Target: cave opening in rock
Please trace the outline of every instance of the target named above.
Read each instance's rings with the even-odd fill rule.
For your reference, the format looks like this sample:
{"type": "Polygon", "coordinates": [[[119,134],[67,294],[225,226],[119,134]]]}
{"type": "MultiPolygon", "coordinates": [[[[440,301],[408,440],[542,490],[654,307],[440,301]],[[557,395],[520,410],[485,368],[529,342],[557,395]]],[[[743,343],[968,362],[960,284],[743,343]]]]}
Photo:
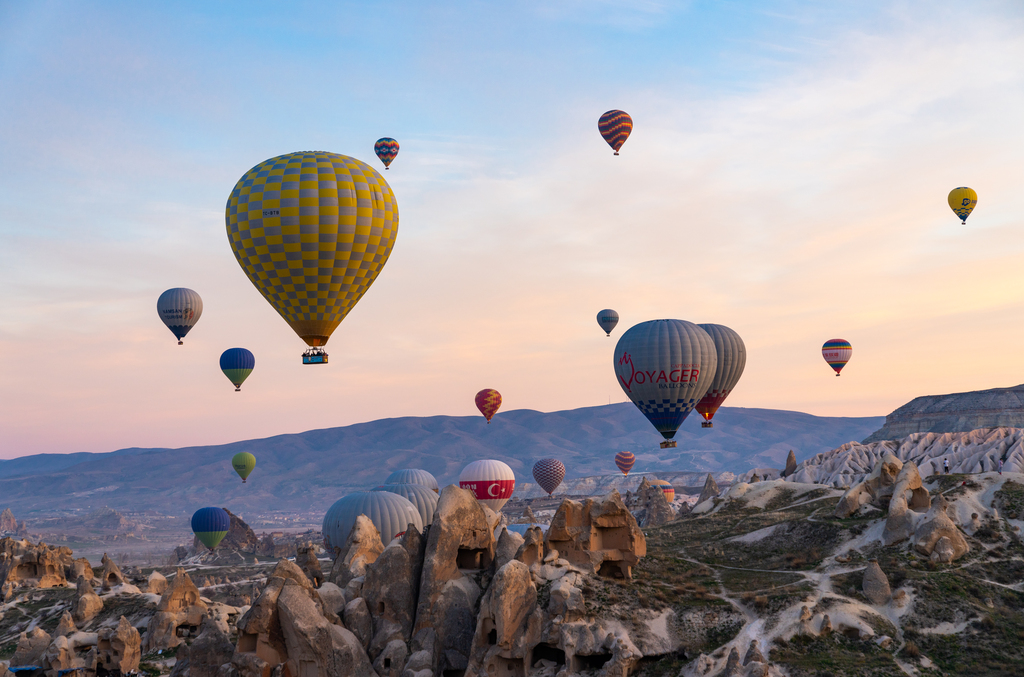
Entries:
{"type": "Polygon", "coordinates": [[[487,549],[478,549],[458,548],[456,561],[458,569],[477,570],[491,566],[491,557],[487,549]]]}
{"type": "Polygon", "coordinates": [[[576,655],[578,669],[600,669],[613,658],[613,654],[595,654],[591,655],[576,655]]]}
{"type": "Polygon", "coordinates": [[[545,643],[542,643],[533,648],[532,661],[535,667],[538,661],[543,660],[553,661],[558,667],[564,666],[566,662],[566,656],[564,651],[556,646],[545,643]]]}
{"type": "Polygon", "coordinates": [[[240,653],[251,653],[256,652],[258,635],[254,633],[247,633],[243,632],[239,634],[237,649],[240,653]]]}
{"type": "Polygon", "coordinates": [[[383,666],[386,670],[387,669],[391,667],[391,659],[389,658],[384,658],[383,662],[383,666]]]}
{"type": "Polygon", "coordinates": [[[465,670],[457,669],[447,669],[443,671],[442,677],[465,677],[465,670]]]}
{"type": "Polygon", "coordinates": [[[500,656],[492,656],[487,667],[487,674],[493,677],[525,677],[526,672],[523,659],[511,659],[500,656]]]}
{"type": "Polygon", "coordinates": [[[497,629],[491,629],[488,633],[487,637],[488,639],[488,644],[493,646],[497,644],[497,629]]]}
{"type": "Polygon", "coordinates": [[[618,561],[603,561],[597,574],[602,577],[608,578],[623,579],[626,577],[623,569],[623,563],[618,561]]]}

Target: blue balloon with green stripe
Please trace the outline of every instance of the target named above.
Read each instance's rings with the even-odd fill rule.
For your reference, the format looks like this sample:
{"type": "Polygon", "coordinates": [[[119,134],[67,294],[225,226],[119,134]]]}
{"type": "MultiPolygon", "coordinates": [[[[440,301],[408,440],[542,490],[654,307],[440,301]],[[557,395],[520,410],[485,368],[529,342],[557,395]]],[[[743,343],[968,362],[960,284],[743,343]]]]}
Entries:
{"type": "Polygon", "coordinates": [[[217,507],[205,507],[196,511],[192,517],[191,522],[192,530],[202,543],[212,550],[220,543],[227,534],[231,523],[230,517],[226,511],[217,507]]]}
{"type": "Polygon", "coordinates": [[[244,348],[232,348],[223,352],[220,358],[220,367],[225,375],[235,387],[235,391],[240,391],[242,384],[254,369],[255,363],[254,355],[248,350],[244,348]]]}

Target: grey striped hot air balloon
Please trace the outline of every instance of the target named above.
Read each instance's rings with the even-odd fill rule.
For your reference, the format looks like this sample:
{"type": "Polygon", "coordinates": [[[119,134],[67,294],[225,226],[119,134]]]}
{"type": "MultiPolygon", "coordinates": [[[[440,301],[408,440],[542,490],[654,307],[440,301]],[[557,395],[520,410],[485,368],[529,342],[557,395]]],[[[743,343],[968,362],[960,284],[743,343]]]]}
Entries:
{"type": "Polygon", "coordinates": [[[712,419],[716,412],[739,381],[745,367],[746,353],[744,342],[737,332],[723,325],[711,324],[699,324],[710,335],[715,344],[717,356],[717,366],[714,379],[707,392],[696,406],[697,412],[705,419],[701,425],[706,428],[713,427],[712,419]]]}
{"type": "Polygon", "coordinates": [[[158,299],[157,308],[159,317],[178,340],[179,345],[183,344],[182,339],[198,321],[203,311],[203,304],[200,295],[191,289],[183,288],[171,288],[162,293],[158,299]]]}
{"type": "Polygon", "coordinates": [[[437,480],[432,474],[425,470],[419,469],[402,469],[392,472],[385,481],[384,484],[419,484],[427,487],[436,493],[440,492],[437,480]]]}
{"type": "Polygon", "coordinates": [[[363,491],[350,494],[336,501],[325,514],[322,531],[328,551],[343,547],[355,523],[357,517],[361,514],[370,519],[380,533],[382,542],[386,545],[397,536],[405,532],[410,524],[415,528],[422,531],[424,525],[419,512],[409,500],[400,495],[384,491],[377,492],[363,491]]]}
{"type": "Polygon", "coordinates": [[[411,502],[417,509],[425,526],[432,523],[433,517],[439,498],[438,494],[424,485],[408,483],[410,484],[387,484],[374,488],[374,492],[383,491],[390,492],[402,496],[411,502]]]}

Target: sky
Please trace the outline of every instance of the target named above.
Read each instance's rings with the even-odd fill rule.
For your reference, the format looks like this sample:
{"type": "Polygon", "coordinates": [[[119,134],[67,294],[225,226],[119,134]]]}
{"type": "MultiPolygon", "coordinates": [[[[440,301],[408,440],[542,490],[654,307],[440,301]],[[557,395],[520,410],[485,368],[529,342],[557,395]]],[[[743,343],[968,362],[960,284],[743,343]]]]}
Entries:
{"type": "Polygon", "coordinates": [[[561,410],[627,400],[615,380],[611,357],[617,336],[637,322],[664,317],[729,325],[743,337],[748,353],[745,374],[726,404],[838,416],[883,415],[916,396],[1024,383],[1024,161],[1024,3],[890,2],[706,2],[614,1],[241,3],[0,2],[0,456],[213,444],[398,416],[475,415],[473,395],[486,386],[502,392],[504,409],[561,410]],[[248,281],[227,244],[223,209],[234,183],[259,161],[299,149],[348,154],[381,169],[371,148],[383,135],[399,139],[401,152],[385,176],[397,198],[401,224],[394,252],[375,283],[331,338],[329,366],[301,366],[302,342],[248,281]],[[178,285],[195,289],[205,301],[201,321],[179,347],[155,313],[158,294],[178,285]],[[236,345],[253,350],[257,367],[238,394],[217,368],[220,352],[236,345]],[[609,108],[628,111],[635,129],[617,158],[597,133],[597,118],[609,108]],[[824,340],[842,337],[853,343],[853,358],[838,379],[819,354],[824,340]],[[978,191],[979,204],[964,226],[945,203],[949,190],[964,184],[978,191]],[[622,320],[609,340],[594,320],[601,308],[616,308],[622,320]]]}

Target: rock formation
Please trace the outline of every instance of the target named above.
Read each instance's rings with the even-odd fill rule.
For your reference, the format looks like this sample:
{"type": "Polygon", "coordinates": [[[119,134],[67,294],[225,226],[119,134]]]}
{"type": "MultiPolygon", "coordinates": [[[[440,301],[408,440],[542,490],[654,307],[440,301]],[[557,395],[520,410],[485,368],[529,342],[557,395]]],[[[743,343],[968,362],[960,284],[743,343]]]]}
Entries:
{"type": "Polygon", "coordinates": [[[176,647],[182,643],[182,637],[195,636],[209,607],[200,598],[199,591],[183,568],[178,568],[176,574],[162,595],[156,611],[149,622],[143,641],[143,645],[146,652],[176,647]]]}
{"type": "MultiPolygon", "coordinates": [[[[273,555],[273,552],[259,553],[260,540],[246,522],[226,508],[222,508],[230,516],[230,524],[228,532],[218,546],[218,550],[273,555]]],[[[204,547],[196,537],[194,537],[192,550],[199,553],[204,547]]]]}
{"type": "Polygon", "coordinates": [[[1004,459],[1004,472],[1024,473],[1024,430],[1017,428],[992,428],[953,433],[915,433],[895,441],[883,441],[867,443],[850,442],[830,451],[819,454],[799,464],[796,473],[786,479],[797,482],[825,484],[836,487],[849,487],[865,480],[882,458],[890,454],[902,462],[913,461],[923,478],[943,472],[943,460],[949,458],[951,473],[970,473],[997,472],[999,459],[1004,459]]]}
{"type": "Polygon", "coordinates": [[[200,627],[200,634],[190,646],[179,648],[178,656],[179,660],[187,655],[189,677],[216,677],[221,666],[230,662],[234,654],[234,646],[216,623],[204,619],[200,627]]]}
{"type": "Polygon", "coordinates": [[[118,625],[114,628],[102,628],[98,633],[97,656],[99,665],[109,674],[129,675],[138,669],[141,657],[141,645],[139,632],[129,623],[125,617],[121,616],[118,625]]]}
{"type": "Polygon", "coordinates": [[[703,489],[695,505],[698,505],[706,501],[717,497],[721,490],[710,473],[708,473],[703,489]]]}
{"type": "Polygon", "coordinates": [[[364,515],[359,515],[343,547],[338,549],[334,555],[335,559],[329,580],[344,589],[352,579],[363,576],[367,565],[375,561],[384,549],[378,530],[370,520],[364,515]]]}
{"type": "Polygon", "coordinates": [[[651,484],[646,476],[642,478],[637,494],[638,510],[636,514],[637,521],[641,527],[661,526],[675,519],[676,515],[666,497],[662,488],[651,484]]]}
{"type": "Polygon", "coordinates": [[[46,588],[62,586],[66,586],[65,565],[71,563],[72,551],[66,547],[57,547],[44,544],[34,544],[27,541],[6,537],[0,540],[0,588],[10,584],[14,586],[46,588]]]}
{"type": "Polygon", "coordinates": [[[1012,387],[941,395],[919,397],[898,408],[887,416],[883,427],[865,439],[864,443],[901,439],[915,433],[945,433],[968,432],[983,428],[1024,428],[1024,384],[1012,387]]]}
{"type": "Polygon", "coordinates": [[[4,509],[2,513],[0,513],[0,532],[9,532],[13,533],[17,531],[18,527],[18,523],[9,507],[4,509]]]}
{"type": "Polygon", "coordinates": [[[559,555],[574,565],[588,572],[614,578],[631,579],[633,567],[646,552],[646,540],[635,519],[623,503],[617,491],[613,491],[599,500],[588,499],[582,503],[565,498],[556,512],[546,535],[545,550],[557,550],[559,555]]]}
{"type": "Polygon", "coordinates": [[[319,561],[317,557],[317,550],[316,546],[310,543],[305,543],[297,546],[296,564],[303,570],[315,587],[319,587],[323,582],[324,578],[319,561]]]}
{"type": "Polygon", "coordinates": [[[493,534],[485,509],[470,492],[452,484],[442,489],[432,523],[429,529],[422,571],[414,634],[430,630],[434,637],[431,668],[436,676],[447,670],[466,670],[475,626],[475,608],[482,592],[476,576],[491,566],[495,549],[493,534]]]}
{"type": "Polygon", "coordinates": [[[888,505],[888,513],[883,532],[882,542],[887,546],[903,541],[911,536],[922,512],[929,510],[931,500],[928,492],[923,486],[916,464],[908,461],[902,468],[897,476],[888,505]],[[910,498],[908,502],[907,496],[909,492],[910,498]]]}
{"type": "Polygon", "coordinates": [[[51,641],[51,636],[42,629],[37,627],[30,631],[21,633],[15,652],[11,659],[11,666],[42,666],[43,656],[51,641]]]}
{"type": "Polygon", "coordinates": [[[794,474],[797,468],[797,464],[794,451],[791,449],[787,457],[785,468],[780,475],[784,478],[794,474]]]}
{"type": "Polygon", "coordinates": [[[932,502],[932,506],[923,521],[913,535],[913,547],[920,553],[928,556],[933,560],[943,563],[951,563],[969,551],[969,546],[959,530],[948,516],[946,511],[948,504],[944,497],[940,493],[932,502]]]}
{"type": "Polygon", "coordinates": [[[163,595],[167,588],[168,582],[166,578],[156,570],[153,570],[147,579],[146,591],[152,594],[163,595]]]}
{"type": "Polygon", "coordinates": [[[75,634],[77,630],[71,614],[65,610],[62,615],[55,633],[54,637],[66,637],[75,634]]]}
{"type": "Polygon", "coordinates": [[[89,581],[83,576],[78,579],[76,586],[77,590],[76,595],[73,601],[73,618],[76,623],[84,623],[94,618],[103,607],[103,601],[94,591],[89,581]]]}
{"type": "Polygon", "coordinates": [[[367,567],[361,593],[373,617],[373,634],[369,646],[369,657],[374,661],[392,640],[399,640],[404,643],[410,641],[416,612],[416,602],[419,596],[420,581],[426,546],[426,541],[418,531],[410,529],[385,549],[375,562],[367,567]]]}
{"type": "Polygon", "coordinates": [[[67,581],[77,581],[79,577],[84,577],[90,582],[94,580],[95,575],[89,562],[85,557],[72,560],[65,568],[65,576],[67,581]]]}
{"type": "Polygon", "coordinates": [[[863,592],[865,596],[872,604],[879,605],[887,604],[891,597],[891,589],[887,578],[885,574],[881,569],[877,561],[873,559],[869,563],[864,572],[862,587],[863,592]]]}
{"type": "Polygon", "coordinates": [[[108,590],[114,586],[121,585],[125,583],[124,577],[117,564],[113,562],[105,552],[101,560],[103,567],[100,577],[102,587],[108,590]]]}

